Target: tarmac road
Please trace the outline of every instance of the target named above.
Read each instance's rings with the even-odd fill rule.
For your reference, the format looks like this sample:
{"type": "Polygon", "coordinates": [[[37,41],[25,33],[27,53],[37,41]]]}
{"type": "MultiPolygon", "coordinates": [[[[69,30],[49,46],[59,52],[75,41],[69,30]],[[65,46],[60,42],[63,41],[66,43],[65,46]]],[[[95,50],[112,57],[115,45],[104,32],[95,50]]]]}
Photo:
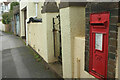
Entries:
{"type": "Polygon", "coordinates": [[[44,66],[41,62],[36,62],[34,58],[33,53],[29,48],[25,46],[24,42],[18,37],[10,34],[4,33],[0,31],[0,45],[1,43],[0,50],[0,54],[2,54],[2,78],[56,78],[55,74],[50,71],[50,70],[45,68],[45,64],[44,66]]]}

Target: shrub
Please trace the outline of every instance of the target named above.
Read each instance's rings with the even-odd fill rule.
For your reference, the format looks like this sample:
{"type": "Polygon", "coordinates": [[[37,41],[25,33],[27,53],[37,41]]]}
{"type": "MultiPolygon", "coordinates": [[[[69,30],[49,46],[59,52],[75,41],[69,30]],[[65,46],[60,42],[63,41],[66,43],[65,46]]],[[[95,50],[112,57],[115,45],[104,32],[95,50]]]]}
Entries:
{"type": "Polygon", "coordinates": [[[9,24],[11,21],[11,17],[12,17],[10,12],[6,12],[2,14],[2,23],[5,24],[9,24]]]}
{"type": "Polygon", "coordinates": [[[8,12],[3,13],[2,18],[2,23],[5,24],[9,24],[11,22],[13,15],[13,7],[20,4],[18,3],[20,2],[12,2],[10,6],[10,11],[8,12]]]}

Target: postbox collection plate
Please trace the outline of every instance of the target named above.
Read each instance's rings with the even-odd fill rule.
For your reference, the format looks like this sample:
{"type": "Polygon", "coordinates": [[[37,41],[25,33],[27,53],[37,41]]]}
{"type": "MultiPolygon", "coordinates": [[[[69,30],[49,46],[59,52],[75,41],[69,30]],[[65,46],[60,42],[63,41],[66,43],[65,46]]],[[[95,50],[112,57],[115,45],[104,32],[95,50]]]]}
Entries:
{"type": "Polygon", "coordinates": [[[90,50],[89,65],[89,73],[98,78],[107,78],[107,71],[108,55],[108,44],[109,28],[109,19],[110,13],[108,12],[102,12],[100,13],[92,13],[90,16],[90,50]]]}

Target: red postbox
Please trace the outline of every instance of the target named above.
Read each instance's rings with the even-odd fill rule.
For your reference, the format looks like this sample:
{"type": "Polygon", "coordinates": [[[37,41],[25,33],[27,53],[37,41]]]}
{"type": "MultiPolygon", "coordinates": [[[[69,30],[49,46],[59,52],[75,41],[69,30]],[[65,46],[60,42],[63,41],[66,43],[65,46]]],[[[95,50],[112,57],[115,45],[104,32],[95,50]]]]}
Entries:
{"type": "Polygon", "coordinates": [[[108,55],[108,44],[109,28],[109,19],[110,13],[108,12],[104,12],[100,13],[92,13],[90,16],[90,50],[89,65],[89,73],[96,77],[97,78],[107,78],[107,71],[108,55]]]}

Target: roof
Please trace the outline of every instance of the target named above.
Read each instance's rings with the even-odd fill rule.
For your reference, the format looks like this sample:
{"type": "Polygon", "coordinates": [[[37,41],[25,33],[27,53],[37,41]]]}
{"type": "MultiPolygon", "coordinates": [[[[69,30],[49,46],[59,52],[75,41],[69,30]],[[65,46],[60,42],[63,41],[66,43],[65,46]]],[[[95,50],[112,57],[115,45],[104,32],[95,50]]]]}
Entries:
{"type": "Polygon", "coordinates": [[[7,5],[11,2],[2,2],[6,5],[7,5]]]}

